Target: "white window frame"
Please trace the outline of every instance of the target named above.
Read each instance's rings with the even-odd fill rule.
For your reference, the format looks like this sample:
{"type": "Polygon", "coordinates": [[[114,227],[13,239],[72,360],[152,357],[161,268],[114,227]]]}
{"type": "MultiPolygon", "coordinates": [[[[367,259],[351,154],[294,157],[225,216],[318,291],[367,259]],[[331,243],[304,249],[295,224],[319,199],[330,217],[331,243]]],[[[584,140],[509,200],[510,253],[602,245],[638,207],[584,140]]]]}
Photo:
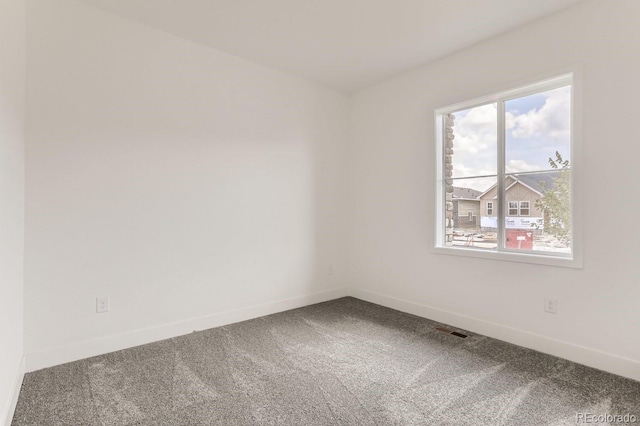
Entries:
{"type": "Polygon", "coordinates": [[[530,216],[530,201],[520,201],[518,207],[518,215],[521,216],[530,216]],[[523,214],[522,212],[523,208],[523,203],[526,203],[527,205],[526,209],[528,212],[527,214],[523,214]]]}
{"type": "Polygon", "coordinates": [[[507,204],[507,210],[506,215],[509,216],[518,216],[519,214],[519,202],[517,201],[508,201],[507,204]],[[515,212],[515,213],[512,212],[516,211],[515,212]]]}
{"type": "MultiPolygon", "coordinates": [[[[511,86],[515,88],[466,101],[456,103],[434,110],[435,150],[435,196],[435,225],[432,248],[433,252],[440,254],[519,262],[562,267],[583,268],[582,243],[582,202],[582,160],[581,153],[582,127],[582,72],[579,65],[571,69],[556,73],[556,77],[543,77],[511,86]],[[527,252],[519,250],[510,250],[504,247],[504,239],[499,244],[500,250],[489,250],[470,247],[445,247],[444,212],[445,199],[444,186],[444,132],[443,118],[445,114],[494,102],[499,103],[498,124],[499,129],[503,127],[503,101],[555,89],[567,85],[572,85],[571,96],[572,113],[571,120],[571,162],[572,250],[571,255],[542,252],[543,251],[527,252]]],[[[498,176],[505,176],[504,163],[504,134],[498,131],[498,176]]],[[[498,179],[498,205],[506,205],[504,198],[504,183],[498,179]]],[[[499,223],[501,235],[505,235],[504,223],[499,223]]]]}
{"type": "Polygon", "coordinates": [[[491,201],[487,202],[487,216],[493,216],[493,203],[494,202],[491,201]]]}

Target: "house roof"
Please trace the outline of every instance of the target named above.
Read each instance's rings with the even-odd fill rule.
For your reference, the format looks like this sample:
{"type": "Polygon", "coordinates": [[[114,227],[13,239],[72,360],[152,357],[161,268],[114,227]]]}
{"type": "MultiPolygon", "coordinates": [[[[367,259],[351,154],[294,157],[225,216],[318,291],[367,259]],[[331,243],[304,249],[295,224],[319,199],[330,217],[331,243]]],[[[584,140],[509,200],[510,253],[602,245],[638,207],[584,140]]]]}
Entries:
{"type": "MultiPolygon", "coordinates": [[[[538,194],[542,195],[543,188],[551,188],[556,178],[560,172],[559,170],[554,170],[550,171],[538,172],[533,173],[511,174],[507,176],[516,180],[507,187],[509,188],[518,183],[522,184],[538,194]]],[[[477,198],[481,198],[498,185],[494,184],[485,191],[478,195],[477,198]]]]}
{"type": "Polygon", "coordinates": [[[474,189],[462,187],[454,187],[453,189],[452,198],[456,199],[477,200],[482,193],[482,192],[474,189]]]}
{"type": "Polygon", "coordinates": [[[518,180],[537,192],[541,192],[543,188],[542,184],[544,181],[544,188],[551,188],[560,171],[550,171],[546,172],[531,174],[520,174],[512,175],[518,180]]]}

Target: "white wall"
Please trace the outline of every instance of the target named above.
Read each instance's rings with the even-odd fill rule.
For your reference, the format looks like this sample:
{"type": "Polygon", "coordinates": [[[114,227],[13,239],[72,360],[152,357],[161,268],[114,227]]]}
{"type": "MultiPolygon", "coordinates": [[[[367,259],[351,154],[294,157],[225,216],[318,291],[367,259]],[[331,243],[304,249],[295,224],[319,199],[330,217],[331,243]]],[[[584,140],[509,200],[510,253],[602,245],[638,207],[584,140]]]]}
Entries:
{"type": "Polygon", "coordinates": [[[15,401],[15,387],[21,380],[21,364],[23,352],[23,257],[24,235],[24,133],[25,67],[25,0],[0,0],[0,349],[0,423],[4,422],[8,416],[12,413],[15,401]]]}
{"type": "Polygon", "coordinates": [[[354,97],[352,132],[354,200],[352,204],[351,283],[357,296],[427,316],[582,362],[640,380],[640,308],[640,271],[637,218],[640,205],[636,188],[639,181],[637,118],[640,114],[640,25],[640,1],[622,0],[614,2],[590,1],[365,90],[354,97]],[[432,254],[434,209],[434,109],[502,90],[574,67],[582,73],[584,123],[579,144],[583,150],[584,204],[577,207],[584,219],[584,268],[580,270],[432,254]],[[543,296],[558,297],[558,315],[543,313],[543,296]]]}
{"type": "Polygon", "coordinates": [[[63,0],[32,0],[28,9],[28,129],[26,197],[26,272],[25,276],[27,369],[31,370],[176,334],[341,295],[345,267],[346,145],[349,100],[343,95],[290,76],[71,1],[63,0]],[[95,297],[109,295],[112,312],[95,314],[95,297]]]}

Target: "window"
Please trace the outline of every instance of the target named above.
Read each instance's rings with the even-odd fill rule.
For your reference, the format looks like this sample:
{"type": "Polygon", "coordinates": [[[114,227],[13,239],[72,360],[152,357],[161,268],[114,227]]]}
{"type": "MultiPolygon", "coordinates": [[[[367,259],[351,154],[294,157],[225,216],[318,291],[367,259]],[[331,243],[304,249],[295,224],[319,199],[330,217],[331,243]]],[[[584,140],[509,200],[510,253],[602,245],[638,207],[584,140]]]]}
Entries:
{"type": "Polygon", "coordinates": [[[508,216],[517,216],[518,214],[518,202],[516,201],[509,201],[508,204],[508,216]]]}
{"type": "Polygon", "coordinates": [[[468,220],[469,222],[473,222],[473,214],[472,212],[468,212],[468,220]]]}
{"type": "Polygon", "coordinates": [[[436,249],[446,253],[515,260],[528,262],[569,266],[580,266],[574,261],[573,173],[574,169],[573,122],[574,107],[573,102],[574,91],[572,74],[436,110],[437,174],[436,249]],[[457,230],[458,222],[454,221],[453,187],[478,195],[466,202],[475,202],[481,217],[474,222],[478,235],[468,242],[469,227],[457,230]],[[484,212],[480,207],[484,202],[486,206],[484,212]]]}

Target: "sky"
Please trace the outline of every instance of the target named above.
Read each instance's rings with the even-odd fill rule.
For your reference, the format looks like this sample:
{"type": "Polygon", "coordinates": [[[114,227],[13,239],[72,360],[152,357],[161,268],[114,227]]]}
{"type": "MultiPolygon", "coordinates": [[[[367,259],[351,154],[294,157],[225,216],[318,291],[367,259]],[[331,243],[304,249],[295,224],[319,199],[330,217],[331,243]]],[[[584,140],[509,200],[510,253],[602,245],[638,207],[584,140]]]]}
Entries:
{"type": "MultiPolygon", "coordinates": [[[[557,150],[564,159],[570,160],[571,87],[567,86],[557,89],[511,100],[505,102],[505,124],[506,128],[505,149],[505,169],[507,173],[549,170],[548,157],[554,158],[557,150]]],[[[488,175],[495,175],[497,171],[497,105],[492,103],[456,112],[454,131],[453,178],[488,175]]],[[[477,178],[454,181],[455,186],[472,188],[483,191],[495,183],[496,178],[477,178]]]]}

